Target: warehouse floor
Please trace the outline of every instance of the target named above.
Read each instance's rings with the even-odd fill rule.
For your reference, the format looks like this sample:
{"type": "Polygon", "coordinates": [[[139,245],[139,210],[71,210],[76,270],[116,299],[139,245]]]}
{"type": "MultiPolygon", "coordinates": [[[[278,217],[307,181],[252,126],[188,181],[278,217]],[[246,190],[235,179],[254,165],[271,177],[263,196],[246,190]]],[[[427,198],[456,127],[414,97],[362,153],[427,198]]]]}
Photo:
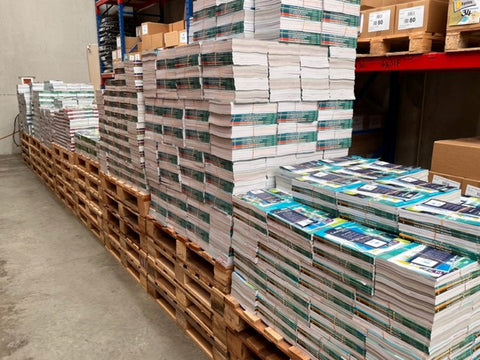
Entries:
{"type": "Polygon", "coordinates": [[[207,358],[118,263],[114,259],[82,224],[40,181],[33,172],[24,165],[20,156],[0,157],[0,359],[10,360],[17,359],[71,359],[156,359],[189,359],[202,360],[207,358]]]}

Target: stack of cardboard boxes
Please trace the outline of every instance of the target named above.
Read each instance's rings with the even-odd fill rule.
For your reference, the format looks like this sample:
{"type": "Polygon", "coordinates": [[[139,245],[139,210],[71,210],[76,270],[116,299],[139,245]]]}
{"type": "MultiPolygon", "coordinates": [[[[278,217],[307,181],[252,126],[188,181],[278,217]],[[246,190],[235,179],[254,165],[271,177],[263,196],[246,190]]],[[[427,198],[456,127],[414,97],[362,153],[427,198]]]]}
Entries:
{"type": "MultiPolygon", "coordinates": [[[[146,22],[137,27],[136,37],[125,37],[125,44],[126,52],[128,55],[128,60],[133,61],[137,61],[141,59],[142,52],[165,48],[170,48],[185,45],[187,44],[187,34],[184,20],[183,20],[169,24],[156,23],[152,22],[146,22]]],[[[117,49],[112,54],[113,62],[119,62],[123,61],[121,46],[121,37],[117,36],[117,49]]]]}
{"type": "Polygon", "coordinates": [[[407,35],[413,32],[437,34],[444,34],[446,30],[447,12],[448,4],[448,0],[420,0],[416,1],[402,0],[363,0],[362,3],[361,19],[359,31],[360,32],[359,39],[366,39],[376,37],[386,37],[392,35],[407,35]]]}
{"type": "Polygon", "coordinates": [[[430,180],[434,182],[442,182],[462,188],[462,194],[478,197],[480,194],[480,168],[476,166],[480,157],[480,138],[468,138],[452,140],[441,140],[435,142],[433,151],[430,175],[430,180]]]}

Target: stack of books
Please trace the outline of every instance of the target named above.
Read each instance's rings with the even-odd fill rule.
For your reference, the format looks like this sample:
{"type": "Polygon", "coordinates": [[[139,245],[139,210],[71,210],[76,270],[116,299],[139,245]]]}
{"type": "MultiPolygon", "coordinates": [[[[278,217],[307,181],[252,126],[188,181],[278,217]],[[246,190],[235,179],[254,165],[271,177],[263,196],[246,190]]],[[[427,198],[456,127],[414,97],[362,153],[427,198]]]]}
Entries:
{"type": "Polygon", "coordinates": [[[198,41],[210,39],[215,39],[219,40],[227,38],[253,38],[254,34],[255,0],[197,0],[193,2],[193,18],[190,30],[190,41],[198,41]]]}
{"type": "Polygon", "coordinates": [[[399,230],[402,236],[414,239],[416,241],[448,251],[453,251],[480,261],[480,209],[478,206],[478,202],[468,198],[460,201],[450,201],[435,198],[400,210],[399,217],[399,230]]]}
{"type": "Polygon", "coordinates": [[[75,152],[83,155],[95,161],[98,161],[98,153],[99,149],[100,135],[99,131],[97,126],[97,128],[88,130],[81,130],[75,132],[75,152]]]}
{"type": "Polygon", "coordinates": [[[101,107],[100,118],[100,151],[99,158],[102,171],[126,181],[135,186],[145,189],[147,185],[144,162],[145,112],[145,103],[143,95],[143,70],[141,60],[132,62],[120,63],[115,65],[115,78],[107,82],[102,98],[99,102],[101,107]]]}
{"type": "Polygon", "coordinates": [[[382,256],[377,262],[375,295],[371,297],[358,295],[357,306],[358,322],[367,328],[367,358],[388,358],[437,359],[441,358],[464,359],[473,359],[475,351],[478,357],[478,345],[480,326],[480,312],[477,305],[480,298],[479,286],[480,264],[474,260],[417,243],[412,243],[407,246],[382,256]]]}
{"type": "Polygon", "coordinates": [[[79,107],[75,108],[69,107],[49,113],[52,119],[52,124],[53,134],[52,138],[53,142],[73,152],[75,151],[75,132],[81,130],[98,130],[99,124],[99,116],[96,108],[79,107]]]}
{"type": "Polygon", "coordinates": [[[475,305],[480,297],[480,264],[473,259],[440,250],[357,224],[329,216],[293,200],[289,194],[277,189],[253,190],[234,197],[234,223],[232,241],[235,268],[231,291],[246,309],[255,313],[270,326],[314,358],[330,355],[340,358],[367,358],[436,359],[454,355],[460,358],[471,358],[478,353],[480,314],[475,305]]]}
{"type": "Polygon", "coordinates": [[[322,15],[323,1],[317,0],[294,2],[286,0],[255,0],[255,38],[265,40],[279,40],[283,42],[290,42],[314,45],[322,45],[322,15]]]}
{"type": "Polygon", "coordinates": [[[31,85],[25,85],[17,85],[17,97],[19,109],[20,126],[23,132],[30,135],[32,132],[33,121],[32,116],[32,89],[31,85]]]}

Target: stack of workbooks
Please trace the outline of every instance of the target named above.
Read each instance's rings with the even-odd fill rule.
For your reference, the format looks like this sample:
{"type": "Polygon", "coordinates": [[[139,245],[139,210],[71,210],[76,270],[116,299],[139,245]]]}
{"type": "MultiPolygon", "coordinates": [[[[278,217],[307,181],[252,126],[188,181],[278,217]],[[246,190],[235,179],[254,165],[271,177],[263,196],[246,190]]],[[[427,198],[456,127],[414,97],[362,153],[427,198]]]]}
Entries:
{"type": "Polygon", "coordinates": [[[402,236],[408,237],[420,242],[449,251],[452,251],[480,260],[480,209],[477,203],[469,199],[462,201],[451,201],[439,199],[430,199],[424,202],[400,210],[399,217],[399,230],[402,236]]]}
{"type": "Polygon", "coordinates": [[[79,130],[98,130],[99,124],[99,116],[96,108],[76,107],[78,108],[68,108],[55,111],[50,113],[52,120],[52,124],[53,134],[52,138],[53,142],[73,152],[75,151],[75,132],[79,130]]]}
{"type": "Polygon", "coordinates": [[[197,0],[193,2],[193,18],[190,30],[190,37],[191,41],[197,41],[209,39],[220,39],[236,37],[245,38],[253,38],[254,32],[255,0],[197,0]]]}
{"type": "Polygon", "coordinates": [[[145,106],[143,94],[141,61],[115,64],[115,79],[108,81],[101,100],[100,125],[100,153],[99,158],[102,170],[106,173],[116,176],[140,188],[146,188],[147,184],[144,167],[145,106]]]}
{"type": "Polygon", "coordinates": [[[447,359],[450,353],[462,358],[470,358],[478,352],[478,341],[480,313],[475,305],[479,297],[480,265],[474,260],[420,244],[360,225],[333,217],[295,201],[286,193],[278,189],[256,190],[234,197],[234,223],[232,239],[235,269],[231,291],[248,310],[255,313],[287,339],[315,358],[329,354],[344,358],[447,359]]]}
{"type": "Polygon", "coordinates": [[[478,345],[480,326],[480,312],[477,305],[480,298],[479,286],[480,280],[480,264],[474,260],[420,244],[412,243],[406,247],[389,253],[377,260],[375,295],[370,297],[357,294],[356,319],[368,330],[367,339],[367,358],[377,359],[390,358],[413,359],[473,359],[478,357],[478,345]]]}
{"type": "Polygon", "coordinates": [[[80,130],[75,132],[75,152],[79,154],[83,155],[95,161],[98,161],[98,155],[100,138],[100,134],[98,128],[94,129],[86,130],[80,130]]]}
{"type": "Polygon", "coordinates": [[[17,85],[17,95],[19,110],[19,115],[20,125],[23,132],[27,134],[31,134],[32,130],[32,89],[31,85],[25,84],[17,85]]]}

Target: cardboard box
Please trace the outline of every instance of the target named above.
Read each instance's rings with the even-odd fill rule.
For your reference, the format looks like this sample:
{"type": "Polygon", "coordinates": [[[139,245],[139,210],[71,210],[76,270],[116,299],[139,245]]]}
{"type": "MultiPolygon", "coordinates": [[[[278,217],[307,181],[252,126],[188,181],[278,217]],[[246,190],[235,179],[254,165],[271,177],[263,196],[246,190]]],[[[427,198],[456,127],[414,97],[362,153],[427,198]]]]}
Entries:
{"type": "MultiPolygon", "coordinates": [[[[135,47],[138,42],[138,38],[134,37],[125,37],[125,41],[126,51],[128,52],[133,48],[135,47]]],[[[121,38],[122,37],[118,36],[116,38],[117,49],[121,49],[121,38]]]]}
{"type": "Polygon", "coordinates": [[[437,33],[446,33],[446,22],[448,6],[447,2],[436,0],[421,0],[397,5],[396,26],[395,34],[400,34],[414,32],[437,33]]]}
{"type": "Polygon", "coordinates": [[[142,34],[142,37],[146,35],[151,35],[159,33],[165,33],[169,31],[169,24],[165,24],[150,22],[145,22],[141,24],[142,31],[141,36],[142,34]]]}
{"type": "Polygon", "coordinates": [[[184,31],[175,31],[164,34],[164,42],[165,42],[164,46],[167,48],[179,46],[188,44],[187,43],[187,37],[186,30],[182,30],[184,31]]]}
{"type": "Polygon", "coordinates": [[[450,31],[456,29],[461,30],[466,27],[471,28],[480,28],[480,0],[450,0],[448,10],[448,18],[447,25],[450,31]]]}
{"type": "Polygon", "coordinates": [[[366,10],[383,7],[386,6],[394,5],[399,2],[398,1],[392,0],[362,0],[361,3],[361,10],[366,10]]]}
{"type": "Polygon", "coordinates": [[[177,22],[169,24],[169,32],[177,31],[181,31],[186,29],[185,22],[186,21],[182,20],[177,22]]]}
{"type": "Polygon", "coordinates": [[[132,53],[128,54],[128,60],[131,61],[141,61],[141,53],[137,52],[132,53]]]}
{"type": "Polygon", "coordinates": [[[395,30],[396,6],[392,5],[365,11],[364,30],[362,34],[362,38],[369,38],[379,36],[383,37],[384,36],[393,34],[395,30]]]}
{"type": "Polygon", "coordinates": [[[480,137],[468,138],[453,140],[447,140],[435,141],[432,158],[431,170],[438,173],[449,174],[467,179],[480,180],[480,166],[478,166],[480,159],[480,137]]]}
{"type": "Polygon", "coordinates": [[[142,47],[141,51],[151,51],[156,49],[165,47],[164,38],[164,34],[162,33],[157,33],[159,34],[150,35],[146,35],[142,37],[142,47]]]}
{"type": "Polygon", "coordinates": [[[456,184],[460,187],[462,195],[473,196],[477,196],[478,191],[477,188],[480,188],[480,180],[473,179],[462,177],[457,176],[449,174],[445,174],[431,171],[429,175],[429,181],[438,183],[442,183],[447,184],[453,186],[456,184]],[[475,192],[474,194],[471,192],[475,192]]]}
{"type": "Polygon", "coordinates": [[[122,60],[122,51],[119,49],[112,51],[112,61],[115,62],[121,62],[122,60]]]}

